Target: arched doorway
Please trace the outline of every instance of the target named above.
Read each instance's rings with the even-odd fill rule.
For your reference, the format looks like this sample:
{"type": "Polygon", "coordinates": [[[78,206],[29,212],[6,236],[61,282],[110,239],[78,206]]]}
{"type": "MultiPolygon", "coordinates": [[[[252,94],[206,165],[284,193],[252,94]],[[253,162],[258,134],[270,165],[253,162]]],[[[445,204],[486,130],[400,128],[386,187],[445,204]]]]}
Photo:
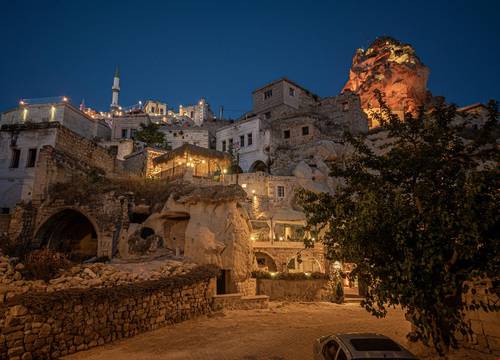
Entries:
{"type": "Polygon", "coordinates": [[[68,254],[69,258],[74,261],[82,261],[97,256],[98,244],[97,232],[94,226],[86,216],[76,210],[70,209],[65,209],[51,216],[39,229],[35,237],[35,242],[39,247],[51,249],[55,251],[68,254]]]}
{"type": "Polygon", "coordinates": [[[291,258],[287,261],[287,267],[288,271],[293,273],[296,272],[303,272],[308,273],[319,272],[323,272],[321,264],[317,259],[312,256],[305,255],[307,256],[295,256],[291,258]]]}
{"type": "Polygon", "coordinates": [[[256,160],[251,166],[249,170],[250,173],[257,172],[267,172],[268,170],[267,166],[263,161],[259,160],[256,160]]]}
{"type": "Polygon", "coordinates": [[[259,251],[255,253],[255,257],[257,262],[258,269],[262,271],[277,272],[277,267],[276,263],[272,257],[268,254],[267,253],[259,251]]]}

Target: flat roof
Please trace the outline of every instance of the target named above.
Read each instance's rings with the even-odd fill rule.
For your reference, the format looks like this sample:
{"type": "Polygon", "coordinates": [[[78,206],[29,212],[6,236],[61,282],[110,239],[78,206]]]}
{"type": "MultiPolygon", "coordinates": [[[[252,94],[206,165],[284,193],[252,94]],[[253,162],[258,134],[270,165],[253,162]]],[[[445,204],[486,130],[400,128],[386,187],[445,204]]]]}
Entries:
{"type": "Polygon", "coordinates": [[[307,93],[312,95],[313,96],[320,97],[318,96],[302,86],[291,80],[285,77],[282,77],[267,84],[253,91],[252,94],[256,93],[257,92],[273,85],[280,82],[287,82],[292,85],[301,89],[307,93]]]}

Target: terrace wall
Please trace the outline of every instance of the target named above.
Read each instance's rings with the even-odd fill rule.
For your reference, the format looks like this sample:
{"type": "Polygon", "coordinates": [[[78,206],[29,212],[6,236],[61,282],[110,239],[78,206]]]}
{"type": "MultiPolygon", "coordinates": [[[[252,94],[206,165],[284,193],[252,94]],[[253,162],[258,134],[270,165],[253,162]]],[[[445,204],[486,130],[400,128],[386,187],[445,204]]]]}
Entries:
{"type": "Polygon", "coordinates": [[[12,299],[0,309],[0,359],[58,358],[62,356],[155,329],[202,315],[210,312],[215,291],[215,282],[216,268],[209,266],[195,268],[191,273],[176,277],[118,286],[111,288],[70,289],[49,293],[27,293],[12,299]]]}

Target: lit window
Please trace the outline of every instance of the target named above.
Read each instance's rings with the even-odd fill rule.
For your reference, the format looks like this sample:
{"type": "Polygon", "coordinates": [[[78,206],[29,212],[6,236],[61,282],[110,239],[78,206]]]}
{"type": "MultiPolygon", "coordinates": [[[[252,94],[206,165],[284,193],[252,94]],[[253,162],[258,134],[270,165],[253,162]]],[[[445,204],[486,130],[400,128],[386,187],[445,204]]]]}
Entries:
{"type": "Polygon", "coordinates": [[[248,146],[252,145],[253,141],[253,137],[252,133],[248,133],[250,134],[247,134],[247,144],[248,146]]]}
{"type": "Polygon", "coordinates": [[[304,126],[303,128],[302,126],[302,135],[304,136],[309,134],[309,128],[308,126],[304,126]]]}
{"type": "Polygon", "coordinates": [[[289,139],[290,137],[290,130],[284,130],[283,135],[284,139],[289,139]]]}
{"type": "Polygon", "coordinates": [[[20,149],[12,149],[12,154],[10,168],[18,168],[20,159],[21,151],[20,149]]]}
{"type": "Polygon", "coordinates": [[[246,136],[242,135],[240,137],[240,147],[244,147],[245,145],[245,137],[246,136]]]}
{"type": "Polygon", "coordinates": [[[295,96],[295,89],[291,87],[289,87],[289,95],[293,97],[295,96]]]}
{"type": "Polygon", "coordinates": [[[268,89],[270,90],[266,90],[264,93],[264,99],[270,99],[268,98],[272,97],[272,89],[268,89]]]}
{"type": "Polygon", "coordinates": [[[35,166],[37,153],[37,149],[35,148],[28,150],[28,156],[27,160],[26,167],[30,168],[35,166]]]}
{"type": "Polygon", "coordinates": [[[284,198],[285,196],[285,190],[284,186],[277,186],[277,197],[280,198],[284,198]]]}

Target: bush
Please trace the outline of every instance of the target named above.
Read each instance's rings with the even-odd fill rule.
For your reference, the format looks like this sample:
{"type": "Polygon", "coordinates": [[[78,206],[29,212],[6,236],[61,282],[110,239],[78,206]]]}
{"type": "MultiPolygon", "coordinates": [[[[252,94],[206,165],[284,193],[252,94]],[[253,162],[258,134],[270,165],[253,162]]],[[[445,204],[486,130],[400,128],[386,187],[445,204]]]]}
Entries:
{"type": "Polygon", "coordinates": [[[30,253],[25,257],[23,262],[25,267],[22,273],[25,278],[29,280],[42,280],[47,281],[58,276],[61,270],[69,269],[73,264],[65,254],[60,253],[47,249],[37,250],[30,253]]]}

